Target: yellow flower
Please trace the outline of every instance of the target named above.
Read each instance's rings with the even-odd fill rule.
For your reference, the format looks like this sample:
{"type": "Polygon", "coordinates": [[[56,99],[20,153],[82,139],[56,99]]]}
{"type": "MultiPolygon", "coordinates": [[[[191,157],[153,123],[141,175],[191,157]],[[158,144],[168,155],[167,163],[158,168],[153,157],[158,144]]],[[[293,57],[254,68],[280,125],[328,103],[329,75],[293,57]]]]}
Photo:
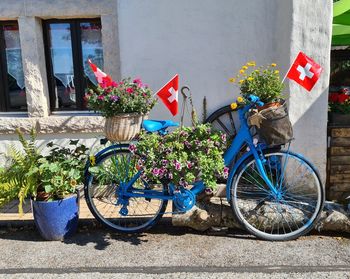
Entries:
{"type": "Polygon", "coordinates": [[[248,62],[247,65],[247,66],[251,66],[254,67],[255,65],[255,63],[248,62]]]}
{"type": "Polygon", "coordinates": [[[70,181],[70,186],[75,187],[77,185],[77,181],[73,179],[70,181]]]}
{"type": "Polygon", "coordinates": [[[235,78],[231,78],[230,77],[229,82],[233,83],[237,80],[235,78]]]}
{"type": "Polygon", "coordinates": [[[239,72],[241,74],[243,74],[245,72],[242,68],[239,72]]]}
{"type": "Polygon", "coordinates": [[[272,67],[276,67],[278,65],[276,63],[272,63],[271,66],[272,67]]]}
{"type": "Polygon", "coordinates": [[[232,110],[234,110],[238,107],[237,103],[233,102],[233,104],[232,102],[230,106],[232,110]]]}
{"type": "Polygon", "coordinates": [[[96,163],[96,159],[94,155],[91,155],[90,158],[90,162],[91,166],[94,166],[96,163]]]}
{"type": "Polygon", "coordinates": [[[274,72],[275,74],[279,74],[279,70],[275,70],[274,72]]]}
{"type": "Polygon", "coordinates": [[[258,69],[254,71],[257,73],[259,73],[261,71],[258,69]]]}
{"type": "Polygon", "coordinates": [[[245,80],[240,80],[239,82],[241,85],[244,81],[245,80]]]}
{"type": "Polygon", "coordinates": [[[238,104],[239,103],[243,103],[244,101],[243,97],[239,96],[237,99],[238,104]]]}
{"type": "Polygon", "coordinates": [[[243,70],[247,70],[249,68],[247,66],[243,66],[242,68],[243,70]]]}
{"type": "Polygon", "coordinates": [[[247,80],[250,81],[254,80],[254,78],[252,77],[248,77],[247,80]]]}

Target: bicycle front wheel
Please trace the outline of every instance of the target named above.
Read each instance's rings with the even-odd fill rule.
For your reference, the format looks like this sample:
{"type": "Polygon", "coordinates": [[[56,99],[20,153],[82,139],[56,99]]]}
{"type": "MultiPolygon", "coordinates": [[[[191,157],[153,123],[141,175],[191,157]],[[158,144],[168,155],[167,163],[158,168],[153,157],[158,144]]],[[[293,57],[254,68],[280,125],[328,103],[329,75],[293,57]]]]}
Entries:
{"type": "Polygon", "coordinates": [[[231,193],[231,205],[235,215],[244,228],[257,237],[263,239],[275,241],[290,240],[295,239],[309,232],[314,226],[322,210],[324,201],[324,191],[318,174],[313,166],[299,155],[289,152],[282,151],[266,150],[264,154],[263,166],[269,179],[276,188],[278,193],[274,195],[266,184],[260,174],[253,156],[249,157],[241,166],[236,174],[230,189],[231,193]]]}
{"type": "Polygon", "coordinates": [[[89,172],[86,178],[84,190],[86,202],[91,212],[98,221],[109,228],[115,231],[125,233],[135,233],[144,231],[154,226],[164,213],[167,205],[167,201],[160,198],[167,194],[167,187],[161,184],[151,184],[147,183],[140,177],[136,176],[138,172],[137,163],[140,158],[135,154],[131,153],[128,148],[118,146],[114,149],[109,151],[97,158],[95,166],[89,168],[89,172]],[[131,189],[127,190],[131,195],[135,192],[141,194],[151,190],[156,195],[153,199],[133,196],[129,197],[124,195],[122,188],[132,179],[137,178],[133,184],[131,189]]]}

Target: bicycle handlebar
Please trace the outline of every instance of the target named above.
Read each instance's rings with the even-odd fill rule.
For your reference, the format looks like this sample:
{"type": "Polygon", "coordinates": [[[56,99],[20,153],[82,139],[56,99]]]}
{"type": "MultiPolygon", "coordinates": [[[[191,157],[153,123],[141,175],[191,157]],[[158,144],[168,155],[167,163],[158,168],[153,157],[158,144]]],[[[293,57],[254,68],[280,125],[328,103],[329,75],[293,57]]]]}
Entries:
{"type": "Polygon", "coordinates": [[[261,100],[260,102],[260,98],[257,96],[252,94],[248,96],[247,99],[249,101],[253,104],[257,104],[259,106],[263,106],[264,104],[261,100]]]}

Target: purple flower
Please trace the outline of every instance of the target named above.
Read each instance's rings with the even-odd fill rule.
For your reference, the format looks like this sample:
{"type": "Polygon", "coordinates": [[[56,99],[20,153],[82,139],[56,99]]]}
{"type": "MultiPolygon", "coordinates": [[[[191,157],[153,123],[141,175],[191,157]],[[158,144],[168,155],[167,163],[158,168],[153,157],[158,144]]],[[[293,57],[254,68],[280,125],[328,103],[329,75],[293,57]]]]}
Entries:
{"type": "Polygon", "coordinates": [[[199,146],[200,145],[200,141],[199,140],[195,140],[195,145],[199,146]]]}
{"type": "Polygon", "coordinates": [[[156,168],[155,167],[152,171],[152,174],[156,176],[159,176],[160,172],[160,169],[156,168]]]}
{"type": "Polygon", "coordinates": [[[119,97],[115,95],[111,95],[113,96],[110,96],[110,100],[114,102],[117,102],[119,99],[119,97]]]}
{"type": "Polygon", "coordinates": [[[213,193],[212,189],[210,188],[206,188],[205,191],[206,194],[209,195],[213,193]]]}
{"type": "Polygon", "coordinates": [[[162,165],[165,166],[168,164],[168,160],[163,159],[162,161],[162,165]]]}
{"type": "Polygon", "coordinates": [[[188,161],[187,164],[187,168],[190,169],[192,168],[193,164],[192,162],[188,161]]]}
{"type": "Polygon", "coordinates": [[[175,169],[179,171],[180,170],[182,169],[181,163],[177,161],[175,161],[175,169]]]}
{"type": "Polygon", "coordinates": [[[131,144],[130,143],[129,148],[130,152],[135,153],[137,149],[136,146],[137,145],[131,144]]]}
{"type": "Polygon", "coordinates": [[[229,173],[229,168],[225,166],[223,170],[223,174],[224,178],[227,178],[229,173]]]}
{"type": "Polygon", "coordinates": [[[226,142],[226,134],[221,134],[221,138],[223,142],[226,142]]]}
{"type": "Polygon", "coordinates": [[[190,142],[188,141],[184,141],[184,143],[187,148],[191,148],[192,146],[190,142]]]}
{"type": "Polygon", "coordinates": [[[173,179],[173,174],[172,173],[168,173],[168,177],[169,179],[173,179]]]}

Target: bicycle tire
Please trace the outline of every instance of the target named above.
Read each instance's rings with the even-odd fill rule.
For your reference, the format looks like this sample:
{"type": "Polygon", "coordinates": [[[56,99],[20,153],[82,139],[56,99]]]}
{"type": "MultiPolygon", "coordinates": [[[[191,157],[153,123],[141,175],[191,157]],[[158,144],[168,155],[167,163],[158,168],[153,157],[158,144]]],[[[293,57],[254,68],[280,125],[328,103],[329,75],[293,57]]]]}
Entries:
{"type": "MultiPolygon", "coordinates": [[[[116,148],[105,153],[96,159],[95,166],[104,168],[109,167],[113,170],[112,175],[112,181],[108,184],[103,186],[99,185],[98,180],[102,180],[95,174],[90,171],[86,172],[84,187],[84,191],[86,202],[90,211],[97,220],[106,227],[114,231],[122,233],[137,233],[145,231],[153,227],[162,217],[166,209],[168,201],[159,199],[148,199],[132,197],[128,199],[128,213],[125,217],[121,213],[122,205],[117,204],[118,200],[117,192],[120,186],[122,176],[116,175],[111,163],[103,164],[106,162],[115,160],[123,154],[132,155],[134,159],[131,164],[131,159],[128,159],[128,166],[126,178],[132,177],[137,171],[136,167],[130,165],[136,163],[137,156],[124,146],[120,147],[116,146],[116,148]],[[133,208],[134,217],[131,216],[131,205],[133,208]],[[129,172],[131,166],[132,173],[129,172]],[[105,203],[104,207],[101,203],[105,203]],[[152,213],[148,211],[152,209],[152,213]],[[119,186],[118,184],[117,180],[119,180],[119,186]],[[147,212],[141,213],[146,210],[147,212]],[[113,178],[114,176],[119,178],[113,178]],[[96,189],[96,187],[101,187],[96,189]]],[[[160,194],[168,194],[167,186],[160,184],[154,187],[159,188],[160,194]]],[[[151,187],[140,178],[136,182],[138,187],[151,187]]],[[[125,165],[119,169],[125,171],[125,165]]]]}
{"type": "Polygon", "coordinates": [[[229,105],[226,106],[222,107],[213,112],[205,121],[205,123],[209,123],[212,124],[212,125],[215,130],[219,130],[227,135],[228,139],[232,139],[236,136],[237,132],[236,125],[235,127],[233,116],[233,111],[229,105]],[[229,122],[230,126],[226,126],[227,122],[229,122]]]}
{"type": "Polygon", "coordinates": [[[280,184],[281,193],[284,193],[280,201],[271,195],[270,190],[265,184],[256,169],[254,156],[249,157],[240,165],[230,186],[231,198],[230,202],[234,215],[239,222],[245,229],[258,238],[271,241],[281,241],[292,240],[304,235],[311,231],[314,227],[322,211],[325,197],[324,190],[318,172],[312,164],[299,155],[292,152],[280,151],[274,149],[264,150],[264,156],[266,160],[264,167],[270,179],[273,184],[280,184]],[[301,179],[298,185],[292,185],[292,179],[301,179]],[[287,169],[295,172],[287,174],[287,169]],[[303,170],[300,166],[305,169],[303,175],[301,175],[303,170]],[[296,167],[298,161],[301,165],[296,167]],[[315,182],[311,185],[311,179],[315,182]],[[279,172],[282,168],[283,163],[283,171],[279,172]],[[249,167],[252,171],[249,174],[249,167]],[[295,159],[295,164],[291,163],[295,159]]]}

